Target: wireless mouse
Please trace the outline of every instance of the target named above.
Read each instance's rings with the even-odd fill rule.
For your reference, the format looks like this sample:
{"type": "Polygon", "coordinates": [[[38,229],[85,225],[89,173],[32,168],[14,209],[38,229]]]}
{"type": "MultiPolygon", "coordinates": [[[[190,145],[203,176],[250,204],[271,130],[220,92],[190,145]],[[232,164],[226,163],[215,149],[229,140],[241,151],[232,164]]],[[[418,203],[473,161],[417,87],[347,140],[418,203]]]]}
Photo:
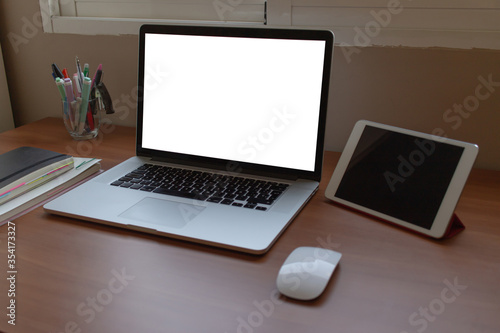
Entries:
{"type": "Polygon", "coordinates": [[[342,255],[341,253],[331,250],[313,247],[298,247],[288,257],[283,264],[278,274],[276,283],[279,291],[284,295],[299,300],[311,300],[319,297],[326,287],[342,255]]]}

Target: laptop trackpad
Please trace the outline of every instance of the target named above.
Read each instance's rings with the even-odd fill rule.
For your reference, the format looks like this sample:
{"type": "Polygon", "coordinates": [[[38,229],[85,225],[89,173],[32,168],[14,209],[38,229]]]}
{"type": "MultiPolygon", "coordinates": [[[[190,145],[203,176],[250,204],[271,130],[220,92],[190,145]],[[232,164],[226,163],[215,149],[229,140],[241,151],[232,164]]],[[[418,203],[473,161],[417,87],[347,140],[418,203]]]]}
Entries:
{"type": "Polygon", "coordinates": [[[199,205],[189,204],[166,200],[147,197],[137,203],[119,215],[119,216],[134,220],[165,227],[181,228],[191,221],[207,207],[199,205]]]}

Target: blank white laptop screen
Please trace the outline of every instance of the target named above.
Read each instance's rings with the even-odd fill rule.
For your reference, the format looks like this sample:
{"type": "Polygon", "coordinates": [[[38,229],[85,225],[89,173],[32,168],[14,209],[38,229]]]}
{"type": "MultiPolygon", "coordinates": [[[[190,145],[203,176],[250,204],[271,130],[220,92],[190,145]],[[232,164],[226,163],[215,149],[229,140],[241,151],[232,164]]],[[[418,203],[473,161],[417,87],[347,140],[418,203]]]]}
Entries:
{"type": "Polygon", "coordinates": [[[315,162],[325,46],[325,41],[307,40],[275,39],[156,34],[146,34],[145,41],[142,147],[157,150],[308,171],[314,171],[315,162]]]}

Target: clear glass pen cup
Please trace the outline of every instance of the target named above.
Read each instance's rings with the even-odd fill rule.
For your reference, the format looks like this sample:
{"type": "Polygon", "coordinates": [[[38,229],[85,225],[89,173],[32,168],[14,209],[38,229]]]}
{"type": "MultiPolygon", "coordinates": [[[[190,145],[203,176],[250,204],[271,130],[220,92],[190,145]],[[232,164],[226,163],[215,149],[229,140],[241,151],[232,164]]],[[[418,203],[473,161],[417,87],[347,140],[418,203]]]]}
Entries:
{"type": "Polygon", "coordinates": [[[98,134],[100,123],[101,111],[104,110],[104,105],[101,96],[97,93],[92,95],[88,102],[82,101],[80,97],[72,101],[62,100],[63,116],[64,123],[67,130],[71,137],[75,140],[87,140],[95,138],[98,134]]]}

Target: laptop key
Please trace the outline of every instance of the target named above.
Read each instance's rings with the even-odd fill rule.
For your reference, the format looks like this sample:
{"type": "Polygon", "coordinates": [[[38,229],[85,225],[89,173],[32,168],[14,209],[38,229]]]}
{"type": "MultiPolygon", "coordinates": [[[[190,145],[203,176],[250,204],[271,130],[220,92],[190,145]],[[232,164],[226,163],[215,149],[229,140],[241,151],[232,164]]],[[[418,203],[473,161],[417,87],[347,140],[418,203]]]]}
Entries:
{"type": "Polygon", "coordinates": [[[141,188],[139,189],[142,191],[152,192],[155,188],[151,186],[146,186],[148,185],[144,186],[141,188]]]}
{"type": "Polygon", "coordinates": [[[162,194],[175,196],[187,198],[194,199],[197,197],[197,194],[193,192],[187,192],[177,191],[163,188],[159,187],[161,188],[157,188],[152,192],[162,194]]]}
{"type": "Polygon", "coordinates": [[[215,197],[213,196],[209,198],[205,201],[216,203],[218,203],[222,201],[222,198],[218,197],[215,197]]]}
{"type": "Polygon", "coordinates": [[[115,181],[111,185],[162,194],[216,203],[265,211],[286,189],[289,185],[278,183],[209,173],[149,164],[145,164],[115,181]]]}
{"type": "Polygon", "coordinates": [[[133,179],[129,177],[124,177],[126,176],[122,177],[118,180],[123,182],[127,182],[133,179]]]}
{"type": "Polygon", "coordinates": [[[273,200],[263,198],[253,197],[255,198],[250,198],[247,200],[249,203],[262,204],[270,205],[275,201],[273,200]]]}

